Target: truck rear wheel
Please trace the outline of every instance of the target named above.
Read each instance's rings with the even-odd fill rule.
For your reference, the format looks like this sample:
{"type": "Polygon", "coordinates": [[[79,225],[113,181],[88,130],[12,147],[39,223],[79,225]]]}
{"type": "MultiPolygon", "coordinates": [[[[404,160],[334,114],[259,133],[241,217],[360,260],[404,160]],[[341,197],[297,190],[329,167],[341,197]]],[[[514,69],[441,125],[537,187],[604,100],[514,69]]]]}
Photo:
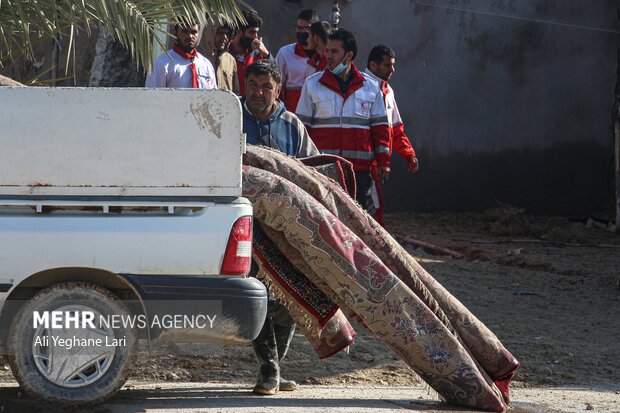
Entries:
{"type": "Polygon", "coordinates": [[[25,391],[38,398],[58,404],[74,406],[98,403],[110,397],[118,391],[127,380],[129,368],[137,347],[136,332],[127,326],[101,323],[101,320],[110,320],[112,315],[119,318],[131,316],[126,306],[108,290],[95,285],[84,283],[66,283],[52,286],[42,290],[22,306],[11,323],[8,342],[9,362],[15,378],[25,391]],[[64,316],[60,321],[53,317],[59,314],[64,316]]]}

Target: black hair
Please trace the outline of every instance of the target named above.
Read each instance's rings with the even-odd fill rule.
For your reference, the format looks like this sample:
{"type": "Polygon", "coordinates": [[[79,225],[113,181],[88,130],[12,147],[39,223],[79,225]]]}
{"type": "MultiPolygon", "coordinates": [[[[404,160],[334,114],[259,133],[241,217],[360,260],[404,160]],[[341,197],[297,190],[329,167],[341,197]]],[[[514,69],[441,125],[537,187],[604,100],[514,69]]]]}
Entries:
{"type": "Polygon", "coordinates": [[[222,29],[226,30],[226,33],[229,38],[232,38],[234,35],[234,29],[227,23],[223,23],[225,24],[220,24],[215,26],[215,30],[217,33],[217,30],[222,29]]]}
{"type": "Polygon", "coordinates": [[[254,74],[256,76],[264,75],[268,75],[272,77],[275,81],[277,85],[281,85],[281,74],[278,66],[273,60],[269,59],[262,59],[253,63],[246,69],[245,76],[246,81],[250,74],[254,74]]]}
{"type": "Polygon", "coordinates": [[[344,29],[337,29],[331,33],[328,37],[329,40],[337,40],[342,42],[343,48],[346,53],[353,52],[353,59],[355,59],[357,52],[357,43],[353,33],[344,29]]]}
{"type": "Polygon", "coordinates": [[[244,31],[249,28],[257,27],[261,27],[263,23],[263,19],[254,11],[250,11],[244,10],[242,13],[246,21],[246,23],[239,22],[239,30],[244,31]]]}
{"type": "Polygon", "coordinates": [[[384,45],[376,45],[371,51],[368,58],[367,67],[370,67],[370,61],[377,63],[378,65],[382,63],[384,56],[388,56],[390,58],[395,58],[396,56],[394,50],[384,45]]]}
{"type": "Polygon", "coordinates": [[[312,9],[307,9],[302,11],[298,14],[297,19],[300,19],[308,21],[311,23],[318,22],[320,18],[316,10],[312,9]]]}
{"type": "Polygon", "coordinates": [[[331,25],[326,21],[322,21],[320,22],[316,22],[311,25],[310,29],[310,33],[318,36],[325,44],[328,41],[328,37],[332,30],[331,25]]]}

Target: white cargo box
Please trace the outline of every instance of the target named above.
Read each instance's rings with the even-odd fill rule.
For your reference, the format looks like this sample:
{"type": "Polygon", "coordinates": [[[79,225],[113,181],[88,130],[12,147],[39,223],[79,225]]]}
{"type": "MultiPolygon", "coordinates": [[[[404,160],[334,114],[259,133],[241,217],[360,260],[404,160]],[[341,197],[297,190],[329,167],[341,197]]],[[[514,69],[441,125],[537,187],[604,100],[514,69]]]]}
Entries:
{"type": "Polygon", "coordinates": [[[0,196],[107,196],[204,197],[241,195],[241,156],[246,147],[242,131],[241,108],[238,99],[228,92],[190,89],[125,89],[0,87],[0,196]]]}

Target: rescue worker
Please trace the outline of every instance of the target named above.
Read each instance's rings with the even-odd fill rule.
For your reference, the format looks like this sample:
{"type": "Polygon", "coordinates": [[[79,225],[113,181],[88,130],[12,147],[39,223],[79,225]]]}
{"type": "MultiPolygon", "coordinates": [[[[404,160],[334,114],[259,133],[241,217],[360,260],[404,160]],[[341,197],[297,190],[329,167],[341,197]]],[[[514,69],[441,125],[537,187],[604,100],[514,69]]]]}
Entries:
{"type": "Polygon", "coordinates": [[[325,63],[317,67],[317,71],[322,71],[326,67],[327,63],[325,55],[326,46],[328,39],[329,34],[331,34],[332,29],[330,23],[324,21],[313,23],[310,27],[310,35],[308,39],[309,47],[315,50],[315,53],[323,57],[320,59],[325,63]]]}
{"type": "Polygon", "coordinates": [[[319,21],[318,13],[314,10],[308,9],[300,12],[297,18],[295,29],[297,42],[283,46],[277,54],[276,61],[279,67],[282,77],[282,86],[283,84],[282,98],[288,111],[295,111],[302,87],[306,78],[315,73],[324,69],[326,65],[325,55],[317,53],[315,47],[310,41],[310,34],[311,25],[319,21]]]}
{"type": "MultiPolygon", "coordinates": [[[[390,149],[390,157],[393,149],[407,162],[409,172],[413,173],[419,171],[419,163],[415,152],[404,130],[404,125],[401,118],[392,88],[388,83],[395,70],[395,62],[396,56],[394,50],[384,45],[377,45],[371,51],[368,58],[367,68],[364,73],[379,82],[384,97],[389,122],[392,129],[392,137],[390,149]]],[[[376,187],[380,205],[376,212],[374,217],[379,223],[383,223],[384,202],[383,202],[381,182],[378,176],[377,168],[373,166],[372,171],[376,187]]]]}
{"type": "Polygon", "coordinates": [[[229,52],[235,57],[237,65],[237,74],[241,95],[243,95],[245,88],[244,82],[246,69],[254,62],[261,59],[272,57],[259,35],[263,20],[255,11],[242,11],[247,23],[239,23],[239,27],[235,31],[233,39],[229,46],[229,52]]]}
{"type": "Polygon", "coordinates": [[[390,169],[389,149],[390,145],[390,131],[385,104],[378,82],[370,77],[359,72],[353,62],[357,52],[357,44],[352,32],[340,29],[329,35],[326,49],[327,69],[309,77],[304,84],[296,112],[307,128],[312,139],[321,152],[342,156],[353,163],[357,185],[356,198],[359,204],[372,215],[377,206],[373,197],[374,185],[370,172],[373,162],[377,162],[379,175],[382,179],[389,177],[390,169]]]}
{"type": "Polygon", "coordinates": [[[163,53],[154,61],[153,66],[146,79],[145,87],[158,88],[199,88],[212,89],[216,88],[216,80],[214,68],[208,59],[195,50],[199,40],[200,26],[195,20],[190,21],[181,17],[181,24],[176,24],[173,28],[176,40],[172,48],[167,53],[163,53]]]}
{"type": "MultiPolygon", "coordinates": [[[[303,124],[296,115],[288,111],[278,97],[282,87],[279,69],[275,62],[269,58],[250,64],[245,73],[245,96],[241,100],[243,111],[243,128],[248,144],[268,146],[295,157],[304,157],[320,154],[310,138],[303,124]]],[[[253,347],[260,364],[259,376],[252,392],[262,395],[272,395],[279,391],[291,391],[297,389],[297,383],[280,377],[280,362],[286,355],[296,326],[285,307],[270,296],[268,304],[267,316],[261,332],[253,342],[253,347]]],[[[256,275],[257,269],[253,262],[252,274],[256,275]]]]}

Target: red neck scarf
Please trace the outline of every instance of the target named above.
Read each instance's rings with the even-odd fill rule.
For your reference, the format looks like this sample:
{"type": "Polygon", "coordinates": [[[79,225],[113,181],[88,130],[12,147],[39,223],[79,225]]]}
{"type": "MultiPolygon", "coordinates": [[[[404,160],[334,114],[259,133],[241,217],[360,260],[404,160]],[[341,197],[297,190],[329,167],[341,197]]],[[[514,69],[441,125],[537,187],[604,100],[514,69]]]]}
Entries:
{"type": "Polygon", "coordinates": [[[315,68],[317,72],[321,71],[326,68],[327,63],[325,55],[315,51],[312,57],[308,57],[307,51],[303,47],[301,44],[297,43],[296,42],[294,51],[296,55],[307,58],[307,64],[315,68]]]}
{"type": "Polygon", "coordinates": [[[302,57],[308,58],[307,52],[306,51],[300,43],[295,43],[294,53],[299,56],[302,57]]]}
{"type": "Polygon", "coordinates": [[[381,80],[381,84],[380,85],[382,93],[384,97],[384,102],[387,103],[387,96],[389,93],[389,89],[388,82],[384,80],[381,80]]]}
{"type": "Polygon", "coordinates": [[[192,88],[198,88],[199,86],[198,82],[198,78],[196,66],[193,59],[197,56],[197,50],[194,48],[190,53],[186,52],[180,48],[175,44],[172,49],[180,56],[191,61],[189,66],[192,73],[192,88]]]}
{"type": "Polygon", "coordinates": [[[387,81],[383,80],[381,82],[381,89],[384,95],[390,94],[389,93],[389,86],[387,81]]]}
{"type": "Polygon", "coordinates": [[[331,90],[342,96],[345,100],[364,85],[365,79],[361,73],[359,72],[354,63],[351,64],[352,77],[350,81],[349,86],[345,93],[343,94],[340,88],[339,82],[334,74],[328,69],[324,70],[319,82],[331,90]]]}
{"type": "Polygon", "coordinates": [[[308,65],[314,67],[317,72],[324,70],[327,65],[327,62],[325,54],[321,54],[317,52],[315,52],[315,54],[311,57],[313,58],[308,59],[308,65]]]}

